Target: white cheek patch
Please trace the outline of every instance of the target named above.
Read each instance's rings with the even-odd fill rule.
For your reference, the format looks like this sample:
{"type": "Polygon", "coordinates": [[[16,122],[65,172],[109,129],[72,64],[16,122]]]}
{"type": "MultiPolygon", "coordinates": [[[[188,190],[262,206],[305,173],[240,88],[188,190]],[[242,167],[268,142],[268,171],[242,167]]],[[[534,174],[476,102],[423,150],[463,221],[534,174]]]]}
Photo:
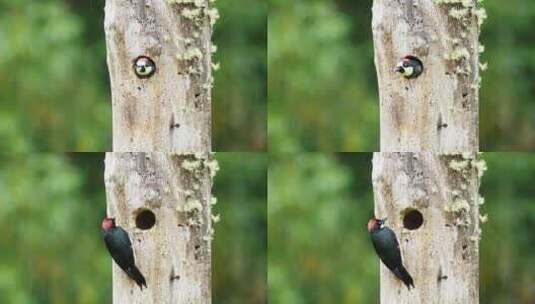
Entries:
{"type": "Polygon", "coordinates": [[[410,77],[413,73],[414,72],[414,68],[411,66],[407,67],[405,67],[404,70],[404,74],[406,77],[410,77]]]}

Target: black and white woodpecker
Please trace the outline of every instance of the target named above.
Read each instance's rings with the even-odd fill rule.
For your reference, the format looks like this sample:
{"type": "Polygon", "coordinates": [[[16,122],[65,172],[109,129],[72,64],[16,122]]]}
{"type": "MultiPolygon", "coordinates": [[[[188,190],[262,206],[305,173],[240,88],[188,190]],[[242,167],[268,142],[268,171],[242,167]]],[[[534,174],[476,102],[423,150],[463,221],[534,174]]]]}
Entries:
{"type": "Polygon", "coordinates": [[[373,218],[369,220],[367,227],[374,248],[380,259],[387,268],[391,270],[393,274],[405,284],[409,290],[413,287],[414,289],[414,283],[412,278],[403,265],[398,241],[394,232],[384,225],[386,219],[379,219],[373,218]]]}
{"type": "Polygon", "coordinates": [[[116,263],[131,279],[135,281],[140,288],[147,287],[145,278],[144,277],[137,267],[135,263],[134,255],[130,239],[126,231],[119,226],[116,226],[115,219],[105,217],[102,223],[103,238],[106,246],[113,259],[116,263]]]}
{"type": "Polygon", "coordinates": [[[406,55],[408,56],[403,57],[401,62],[399,62],[395,69],[395,72],[401,73],[404,77],[408,79],[412,79],[418,77],[423,71],[423,64],[421,60],[416,57],[410,55],[406,55]]]}

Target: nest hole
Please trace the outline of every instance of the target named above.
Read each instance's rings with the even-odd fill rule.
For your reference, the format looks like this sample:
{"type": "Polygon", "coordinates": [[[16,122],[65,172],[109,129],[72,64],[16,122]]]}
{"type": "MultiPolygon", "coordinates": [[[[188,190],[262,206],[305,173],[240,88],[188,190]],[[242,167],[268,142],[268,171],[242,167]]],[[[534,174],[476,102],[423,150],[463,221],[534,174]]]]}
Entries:
{"type": "Polygon", "coordinates": [[[136,227],[143,230],[147,230],[150,229],[155,225],[156,221],[155,215],[151,210],[145,209],[141,209],[137,214],[135,219],[136,227]]]}
{"type": "Polygon", "coordinates": [[[403,222],[403,227],[409,230],[415,230],[421,227],[423,223],[423,217],[422,213],[415,209],[408,209],[404,211],[403,222]]]}

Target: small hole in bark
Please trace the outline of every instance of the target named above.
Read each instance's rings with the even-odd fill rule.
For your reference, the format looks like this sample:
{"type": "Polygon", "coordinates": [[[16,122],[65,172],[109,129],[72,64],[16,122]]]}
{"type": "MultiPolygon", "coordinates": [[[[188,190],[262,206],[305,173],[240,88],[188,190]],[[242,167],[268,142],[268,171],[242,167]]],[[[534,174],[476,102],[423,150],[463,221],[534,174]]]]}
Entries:
{"type": "Polygon", "coordinates": [[[151,211],[147,209],[141,209],[137,214],[135,219],[136,227],[143,230],[147,230],[152,228],[155,224],[156,221],[155,214],[151,211]]]}
{"type": "Polygon", "coordinates": [[[171,282],[175,280],[179,280],[180,279],[180,275],[175,275],[175,273],[174,269],[172,269],[170,275],[170,280],[171,282]]]}
{"type": "Polygon", "coordinates": [[[415,209],[409,208],[403,212],[404,216],[403,217],[403,224],[404,228],[411,230],[415,230],[419,228],[423,223],[423,215],[419,211],[415,209]]]}

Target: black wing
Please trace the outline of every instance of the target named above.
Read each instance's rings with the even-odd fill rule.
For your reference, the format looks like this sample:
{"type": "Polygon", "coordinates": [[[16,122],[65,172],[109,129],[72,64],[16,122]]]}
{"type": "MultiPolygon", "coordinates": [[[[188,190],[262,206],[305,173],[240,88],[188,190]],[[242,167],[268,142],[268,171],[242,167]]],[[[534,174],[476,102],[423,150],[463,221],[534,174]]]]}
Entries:
{"type": "Polygon", "coordinates": [[[118,264],[121,269],[126,272],[130,274],[131,272],[131,267],[135,264],[133,252],[128,234],[120,227],[116,227],[104,233],[104,240],[107,248],[114,261],[118,264]]]}
{"type": "Polygon", "coordinates": [[[371,235],[373,245],[382,262],[391,270],[393,271],[402,265],[401,252],[400,254],[399,244],[395,234],[391,229],[386,227],[382,229],[375,232],[371,235]]]}

